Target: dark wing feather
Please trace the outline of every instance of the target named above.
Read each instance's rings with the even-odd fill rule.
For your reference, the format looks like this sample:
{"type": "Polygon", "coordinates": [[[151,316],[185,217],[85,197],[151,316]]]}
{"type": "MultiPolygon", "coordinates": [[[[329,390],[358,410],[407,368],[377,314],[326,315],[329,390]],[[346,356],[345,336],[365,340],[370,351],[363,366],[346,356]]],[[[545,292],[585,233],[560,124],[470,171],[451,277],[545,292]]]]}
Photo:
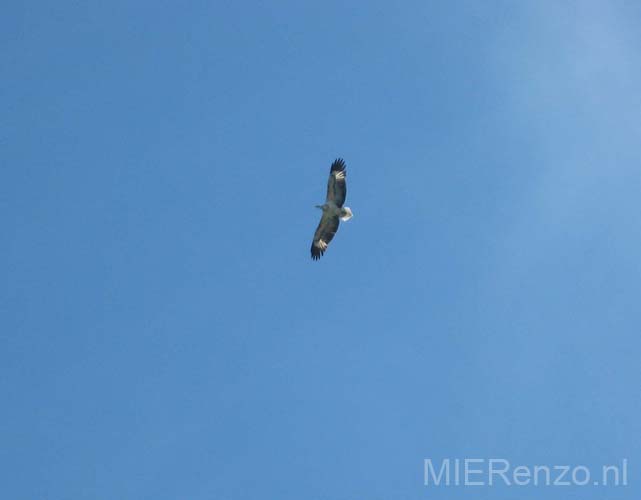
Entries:
{"type": "Polygon", "coordinates": [[[337,207],[342,207],[346,198],[346,165],[343,159],[339,158],[334,161],[331,166],[327,191],[326,202],[333,202],[337,207]]]}
{"type": "Polygon", "coordinates": [[[339,220],[338,216],[332,216],[324,212],[320,222],[316,230],[311,247],[311,255],[313,260],[318,260],[323,255],[338,229],[339,225],[339,220]]]}

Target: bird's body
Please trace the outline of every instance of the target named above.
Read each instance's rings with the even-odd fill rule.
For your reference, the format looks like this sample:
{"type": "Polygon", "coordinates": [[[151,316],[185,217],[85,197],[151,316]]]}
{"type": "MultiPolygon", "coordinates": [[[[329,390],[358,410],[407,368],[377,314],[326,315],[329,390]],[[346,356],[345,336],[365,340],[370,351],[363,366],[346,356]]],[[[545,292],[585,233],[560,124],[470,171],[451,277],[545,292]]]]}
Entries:
{"type": "Polygon", "coordinates": [[[328,216],[333,217],[338,217],[344,220],[349,220],[352,215],[351,210],[347,207],[338,207],[334,202],[329,202],[319,206],[328,216]]]}
{"type": "Polygon", "coordinates": [[[353,215],[349,207],[343,207],[346,196],[346,167],[345,162],[341,159],[337,159],[332,164],[328,181],[326,201],[323,205],[316,205],[324,212],[315,233],[311,248],[311,255],[313,260],[318,260],[323,255],[338,229],[339,223],[339,219],[345,221],[349,220],[353,215]]]}

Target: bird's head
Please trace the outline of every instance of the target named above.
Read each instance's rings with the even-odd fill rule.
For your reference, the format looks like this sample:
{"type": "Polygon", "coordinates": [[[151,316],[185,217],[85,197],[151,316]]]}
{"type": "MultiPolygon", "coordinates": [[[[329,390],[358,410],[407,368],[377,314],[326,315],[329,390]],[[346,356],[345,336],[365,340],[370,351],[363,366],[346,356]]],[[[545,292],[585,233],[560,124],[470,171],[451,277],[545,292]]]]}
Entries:
{"type": "Polygon", "coordinates": [[[346,221],[347,221],[353,217],[353,213],[349,207],[345,207],[343,208],[342,208],[340,216],[341,220],[346,221]]]}

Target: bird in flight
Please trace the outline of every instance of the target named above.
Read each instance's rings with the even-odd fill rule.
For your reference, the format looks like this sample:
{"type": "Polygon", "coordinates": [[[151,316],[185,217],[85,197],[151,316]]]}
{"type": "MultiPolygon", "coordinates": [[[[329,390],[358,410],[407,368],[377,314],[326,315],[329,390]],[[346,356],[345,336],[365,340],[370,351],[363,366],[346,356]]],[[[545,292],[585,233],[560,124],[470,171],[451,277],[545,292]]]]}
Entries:
{"type": "Polygon", "coordinates": [[[324,254],[338,229],[339,225],[339,219],[346,221],[350,219],[353,215],[350,207],[343,207],[346,197],[346,166],[344,160],[340,158],[334,161],[331,166],[328,182],[326,200],[324,205],[316,205],[316,208],[322,209],[323,213],[319,224],[316,230],[311,247],[311,255],[313,260],[318,260],[324,254]]]}

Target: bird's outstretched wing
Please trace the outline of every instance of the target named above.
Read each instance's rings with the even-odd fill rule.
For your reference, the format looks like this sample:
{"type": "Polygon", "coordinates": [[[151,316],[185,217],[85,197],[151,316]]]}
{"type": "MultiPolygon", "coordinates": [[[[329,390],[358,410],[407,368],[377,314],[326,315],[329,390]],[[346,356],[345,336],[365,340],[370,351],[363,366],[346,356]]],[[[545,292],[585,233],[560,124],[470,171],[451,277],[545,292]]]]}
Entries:
{"type": "Polygon", "coordinates": [[[333,202],[337,207],[342,207],[346,198],[346,165],[343,159],[339,158],[332,163],[328,182],[326,202],[333,202]]]}
{"type": "Polygon", "coordinates": [[[311,255],[313,260],[318,260],[325,252],[329,244],[338,230],[339,224],[339,217],[330,215],[324,211],[322,217],[314,235],[314,238],[311,247],[311,255]]]}

